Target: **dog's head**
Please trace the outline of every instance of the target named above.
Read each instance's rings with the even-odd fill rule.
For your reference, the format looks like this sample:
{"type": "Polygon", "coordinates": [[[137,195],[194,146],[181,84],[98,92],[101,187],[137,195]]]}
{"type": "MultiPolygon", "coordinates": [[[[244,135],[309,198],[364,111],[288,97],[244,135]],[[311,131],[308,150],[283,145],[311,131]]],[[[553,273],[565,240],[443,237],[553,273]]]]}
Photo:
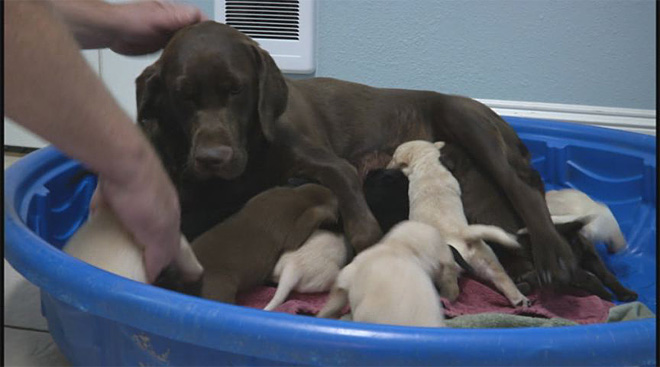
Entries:
{"type": "Polygon", "coordinates": [[[420,140],[415,140],[404,143],[398,146],[395,151],[390,162],[387,167],[389,169],[401,169],[405,175],[409,175],[411,172],[411,166],[419,159],[426,156],[432,156],[436,161],[440,155],[439,149],[444,146],[444,142],[431,143],[431,142],[420,140]]]}
{"type": "Polygon", "coordinates": [[[288,91],[285,80],[271,57],[247,36],[224,24],[208,21],[184,28],[171,39],[158,61],[144,70],[136,80],[138,115],[138,122],[155,120],[169,143],[183,148],[187,155],[185,164],[197,178],[215,177],[225,179],[234,179],[244,172],[248,160],[249,148],[252,142],[262,136],[272,137],[273,124],[286,108],[288,91]]]}

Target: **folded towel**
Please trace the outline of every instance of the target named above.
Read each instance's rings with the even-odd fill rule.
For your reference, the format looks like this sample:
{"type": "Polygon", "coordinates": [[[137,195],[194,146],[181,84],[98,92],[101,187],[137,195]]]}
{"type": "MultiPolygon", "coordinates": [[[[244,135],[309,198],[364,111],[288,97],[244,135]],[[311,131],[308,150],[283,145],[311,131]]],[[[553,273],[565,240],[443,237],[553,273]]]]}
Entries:
{"type": "Polygon", "coordinates": [[[638,301],[627,303],[622,304],[612,307],[609,311],[609,316],[607,322],[612,322],[627,321],[638,320],[648,318],[656,318],[655,314],[645,305],[638,301]]]}

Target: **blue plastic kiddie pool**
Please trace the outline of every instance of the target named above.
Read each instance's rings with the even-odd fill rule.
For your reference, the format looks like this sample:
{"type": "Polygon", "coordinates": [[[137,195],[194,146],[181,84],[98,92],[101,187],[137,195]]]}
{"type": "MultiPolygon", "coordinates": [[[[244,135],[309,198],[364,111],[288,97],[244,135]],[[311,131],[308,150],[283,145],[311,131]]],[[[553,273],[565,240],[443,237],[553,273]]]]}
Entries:
{"type": "MultiPolygon", "coordinates": [[[[551,328],[483,329],[417,328],[356,323],[269,312],[213,302],[172,292],[119,277],[72,258],[59,250],[84,219],[95,183],[92,177],[73,185],[72,177],[81,167],[51,147],[33,153],[13,165],[5,174],[5,258],[24,276],[41,289],[42,314],[47,318],[51,334],[63,353],[75,365],[201,366],[206,365],[445,365],[496,366],[565,365],[656,365],[656,319],[593,325],[551,328]]],[[[610,205],[629,243],[629,248],[621,254],[609,255],[598,245],[606,263],[624,285],[639,293],[639,300],[656,313],[656,158],[654,137],[581,125],[517,118],[507,118],[533,153],[533,163],[542,175],[548,188],[575,187],[610,205]]]]}

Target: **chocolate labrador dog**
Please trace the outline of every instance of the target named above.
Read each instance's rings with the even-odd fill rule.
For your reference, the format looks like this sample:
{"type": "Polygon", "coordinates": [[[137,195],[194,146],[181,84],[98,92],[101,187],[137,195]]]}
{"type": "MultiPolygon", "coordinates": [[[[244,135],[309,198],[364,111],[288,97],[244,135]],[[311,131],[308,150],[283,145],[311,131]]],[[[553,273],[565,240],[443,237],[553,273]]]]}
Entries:
{"type": "Polygon", "coordinates": [[[295,175],[315,178],[337,195],[347,238],[358,252],[377,242],[382,234],[365,201],[356,169],[350,162],[360,161],[363,155],[379,151],[390,155],[400,143],[412,140],[446,141],[458,144],[465,149],[505,193],[530,231],[535,265],[545,282],[563,278],[576,264],[567,242],[554,229],[542,193],[521,179],[532,171],[529,152],[511,127],[488,107],[472,99],[428,91],[384,89],[328,78],[291,80],[284,77],[268,53],[249,37],[227,25],[209,21],[182,29],[174,35],[157,61],[137,78],[138,123],[142,125],[159,152],[180,193],[184,234],[191,238],[239,208],[250,197],[295,175]]]}
{"type": "MultiPolygon", "coordinates": [[[[442,149],[440,160],[452,173],[459,182],[462,192],[461,198],[468,221],[472,223],[495,225],[511,233],[515,233],[524,227],[524,222],[517,214],[502,192],[467,153],[464,149],[455,144],[446,144],[442,149]]],[[[609,287],[620,301],[631,301],[637,299],[637,294],[623,286],[607,268],[591,241],[586,238],[580,232],[588,218],[582,218],[571,222],[555,224],[555,227],[570,245],[574,255],[578,262],[578,266],[571,275],[568,285],[584,290],[610,301],[612,297],[605,287],[609,287]]],[[[512,251],[499,246],[491,246],[506,270],[521,291],[526,294],[539,286],[538,275],[532,263],[529,240],[526,234],[518,237],[523,251],[512,251]]],[[[531,186],[543,191],[543,185],[540,175],[535,173],[523,179],[531,186]]],[[[393,193],[389,196],[398,196],[393,193]]]]}

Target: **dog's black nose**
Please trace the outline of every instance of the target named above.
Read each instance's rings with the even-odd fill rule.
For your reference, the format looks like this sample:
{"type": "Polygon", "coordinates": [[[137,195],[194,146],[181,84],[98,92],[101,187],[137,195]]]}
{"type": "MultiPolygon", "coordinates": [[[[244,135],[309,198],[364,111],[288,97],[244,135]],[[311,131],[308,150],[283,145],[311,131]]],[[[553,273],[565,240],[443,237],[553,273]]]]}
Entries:
{"type": "Polygon", "coordinates": [[[228,146],[221,146],[215,147],[201,148],[197,149],[195,156],[196,163],[202,166],[209,168],[216,168],[220,167],[224,165],[230,161],[233,155],[233,149],[228,146]]]}

